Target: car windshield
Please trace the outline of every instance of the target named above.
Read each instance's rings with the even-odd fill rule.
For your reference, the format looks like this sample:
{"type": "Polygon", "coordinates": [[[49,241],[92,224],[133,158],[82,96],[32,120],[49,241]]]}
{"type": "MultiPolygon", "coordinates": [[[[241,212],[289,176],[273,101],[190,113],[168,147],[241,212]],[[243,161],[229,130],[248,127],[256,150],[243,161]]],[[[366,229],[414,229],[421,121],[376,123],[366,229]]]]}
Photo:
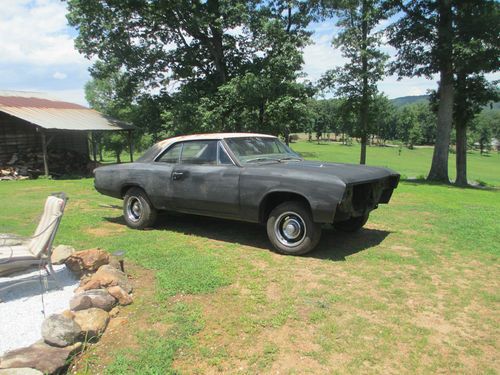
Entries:
{"type": "Polygon", "coordinates": [[[231,150],[240,161],[242,164],[270,161],[297,160],[301,160],[300,156],[294,152],[280,141],[276,138],[258,137],[244,137],[240,138],[229,138],[225,140],[231,150]]]}

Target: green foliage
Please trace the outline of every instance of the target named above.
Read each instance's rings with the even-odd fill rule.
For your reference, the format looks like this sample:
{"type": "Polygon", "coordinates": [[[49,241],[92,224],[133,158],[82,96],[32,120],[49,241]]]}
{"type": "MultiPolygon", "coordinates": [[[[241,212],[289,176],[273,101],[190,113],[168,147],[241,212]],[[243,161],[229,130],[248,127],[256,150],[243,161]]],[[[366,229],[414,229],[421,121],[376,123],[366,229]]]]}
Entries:
{"type": "Polygon", "coordinates": [[[333,6],[334,12],[338,17],[337,27],[341,30],[333,41],[333,45],[341,49],[343,57],[350,61],[343,66],[326,72],[320,83],[323,88],[332,90],[340,97],[359,105],[365,89],[370,98],[377,93],[377,82],[383,78],[385,63],[388,56],[380,51],[381,38],[382,34],[375,29],[379,22],[389,16],[381,1],[364,1],[347,1],[333,6]]]}
{"type": "Polygon", "coordinates": [[[379,22],[387,18],[389,14],[382,1],[371,0],[349,1],[334,3],[330,6],[338,18],[337,25],[341,30],[333,41],[334,46],[341,49],[343,57],[349,60],[344,66],[327,71],[321,79],[320,86],[325,89],[333,90],[338,97],[344,99],[343,107],[344,111],[351,112],[357,119],[355,132],[360,135],[362,145],[360,163],[364,165],[366,158],[366,143],[369,132],[369,124],[370,108],[377,93],[377,82],[383,78],[385,65],[388,55],[380,51],[381,34],[375,30],[379,22]]]}
{"type": "Polygon", "coordinates": [[[498,140],[500,137],[500,111],[496,110],[498,111],[483,112],[475,117],[471,123],[471,128],[470,126],[471,134],[471,140],[473,144],[473,148],[477,144],[479,147],[481,154],[489,150],[491,144],[491,140],[494,138],[498,140]]]}
{"type": "Polygon", "coordinates": [[[156,139],[164,132],[176,134],[211,131],[252,130],[282,135],[302,125],[308,113],[305,104],[312,91],[308,86],[297,81],[302,62],[302,48],[308,43],[310,34],[306,28],[311,19],[312,9],[308,3],[300,1],[227,1],[209,0],[205,2],[174,1],[145,3],[139,2],[115,2],[70,0],[68,21],[80,31],[76,41],[77,49],[89,56],[96,56],[100,59],[93,70],[93,76],[102,78],[119,72],[133,87],[131,96],[144,114],[154,112],[154,126],[147,125],[152,121],[140,121],[140,125],[156,139]],[[147,101],[147,106],[141,103],[140,98],[147,101]],[[157,125],[160,120],[164,127],[157,125]]]}
{"type": "Polygon", "coordinates": [[[121,163],[121,154],[127,147],[128,141],[125,135],[115,132],[108,132],[110,133],[105,133],[102,139],[105,149],[109,150],[113,152],[116,159],[117,163],[121,163]]]}
{"type": "Polygon", "coordinates": [[[327,100],[310,100],[309,106],[312,112],[312,122],[309,122],[306,127],[302,128],[307,132],[326,133],[332,132],[339,133],[348,130],[342,127],[343,126],[341,107],[342,101],[337,99],[331,99],[327,100]]]}
{"type": "Polygon", "coordinates": [[[453,120],[456,126],[457,146],[457,163],[459,183],[466,184],[466,129],[475,114],[479,112],[482,106],[491,100],[496,100],[496,88],[490,86],[484,77],[485,73],[497,71],[500,66],[498,56],[500,52],[500,4],[493,0],[460,0],[434,1],[427,0],[411,1],[396,1],[388,0],[388,4],[393,5],[405,14],[388,27],[389,43],[397,49],[397,58],[391,63],[391,71],[401,76],[431,76],[436,73],[440,73],[439,87],[433,98],[438,111],[438,128],[436,142],[436,152],[431,171],[432,178],[447,180],[447,158],[450,134],[453,120]]]}
{"type": "MultiPolygon", "coordinates": [[[[114,118],[133,124],[136,128],[132,134],[135,151],[141,151],[148,147],[165,134],[160,113],[160,102],[150,97],[138,94],[128,75],[122,72],[116,71],[102,73],[108,68],[99,60],[93,67],[95,77],[85,85],[85,96],[91,107],[114,118]]],[[[113,132],[93,132],[93,138],[102,162],[102,150],[109,151],[115,155],[117,162],[121,162],[121,154],[129,148],[128,134],[113,132]]]]}
{"type": "Polygon", "coordinates": [[[433,144],[435,136],[435,124],[436,120],[435,115],[430,109],[428,104],[419,104],[407,105],[398,110],[397,121],[397,139],[399,139],[406,143],[409,148],[413,148],[414,145],[429,144],[433,144]]]}

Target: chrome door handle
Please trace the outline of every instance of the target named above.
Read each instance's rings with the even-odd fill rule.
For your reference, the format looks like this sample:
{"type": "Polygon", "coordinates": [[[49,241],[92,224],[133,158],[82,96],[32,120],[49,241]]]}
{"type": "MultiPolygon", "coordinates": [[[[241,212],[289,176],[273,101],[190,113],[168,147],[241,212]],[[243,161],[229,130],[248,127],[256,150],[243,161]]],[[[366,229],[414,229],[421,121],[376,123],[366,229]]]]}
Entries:
{"type": "Polygon", "coordinates": [[[174,180],[178,180],[183,179],[181,178],[185,175],[184,172],[182,172],[174,171],[172,174],[172,179],[174,180]]]}

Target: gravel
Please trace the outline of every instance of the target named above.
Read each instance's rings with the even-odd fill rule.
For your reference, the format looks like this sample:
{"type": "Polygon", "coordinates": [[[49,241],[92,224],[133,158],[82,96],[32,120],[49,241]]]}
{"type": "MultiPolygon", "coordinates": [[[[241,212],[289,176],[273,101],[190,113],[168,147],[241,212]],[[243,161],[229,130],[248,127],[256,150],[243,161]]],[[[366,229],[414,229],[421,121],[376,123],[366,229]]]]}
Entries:
{"type": "MultiPolygon", "coordinates": [[[[0,277],[0,299],[4,302],[0,302],[0,357],[5,352],[30,345],[41,339],[41,326],[45,317],[55,313],[59,313],[69,308],[69,301],[73,295],[73,292],[78,285],[79,281],[64,265],[54,266],[61,289],[57,289],[53,282],[49,283],[49,291],[44,285],[44,294],[41,293],[40,276],[40,271],[25,272],[9,277],[0,277]],[[32,280],[36,280],[27,284],[15,285],[6,290],[1,290],[4,287],[20,280],[32,280]]],[[[47,280],[46,272],[42,271],[42,281],[47,280]]]]}

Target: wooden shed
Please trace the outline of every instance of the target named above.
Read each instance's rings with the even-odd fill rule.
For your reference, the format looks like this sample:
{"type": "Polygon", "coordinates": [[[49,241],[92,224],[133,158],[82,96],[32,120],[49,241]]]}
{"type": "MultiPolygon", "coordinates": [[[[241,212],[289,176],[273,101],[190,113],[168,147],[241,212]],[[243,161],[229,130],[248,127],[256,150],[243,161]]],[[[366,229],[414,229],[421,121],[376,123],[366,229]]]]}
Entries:
{"type": "Polygon", "coordinates": [[[106,116],[96,111],[77,104],[52,99],[43,94],[17,91],[0,91],[0,166],[12,161],[13,155],[22,155],[28,152],[37,152],[43,157],[44,171],[47,176],[50,172],[50,167],[47,155],[49,150],[70,150],[82,155],[89,159],[89,142],[94,131],[128,131],[132,159],[132,153],[131,132],[134,128],[128,124],[106,116]]]}

